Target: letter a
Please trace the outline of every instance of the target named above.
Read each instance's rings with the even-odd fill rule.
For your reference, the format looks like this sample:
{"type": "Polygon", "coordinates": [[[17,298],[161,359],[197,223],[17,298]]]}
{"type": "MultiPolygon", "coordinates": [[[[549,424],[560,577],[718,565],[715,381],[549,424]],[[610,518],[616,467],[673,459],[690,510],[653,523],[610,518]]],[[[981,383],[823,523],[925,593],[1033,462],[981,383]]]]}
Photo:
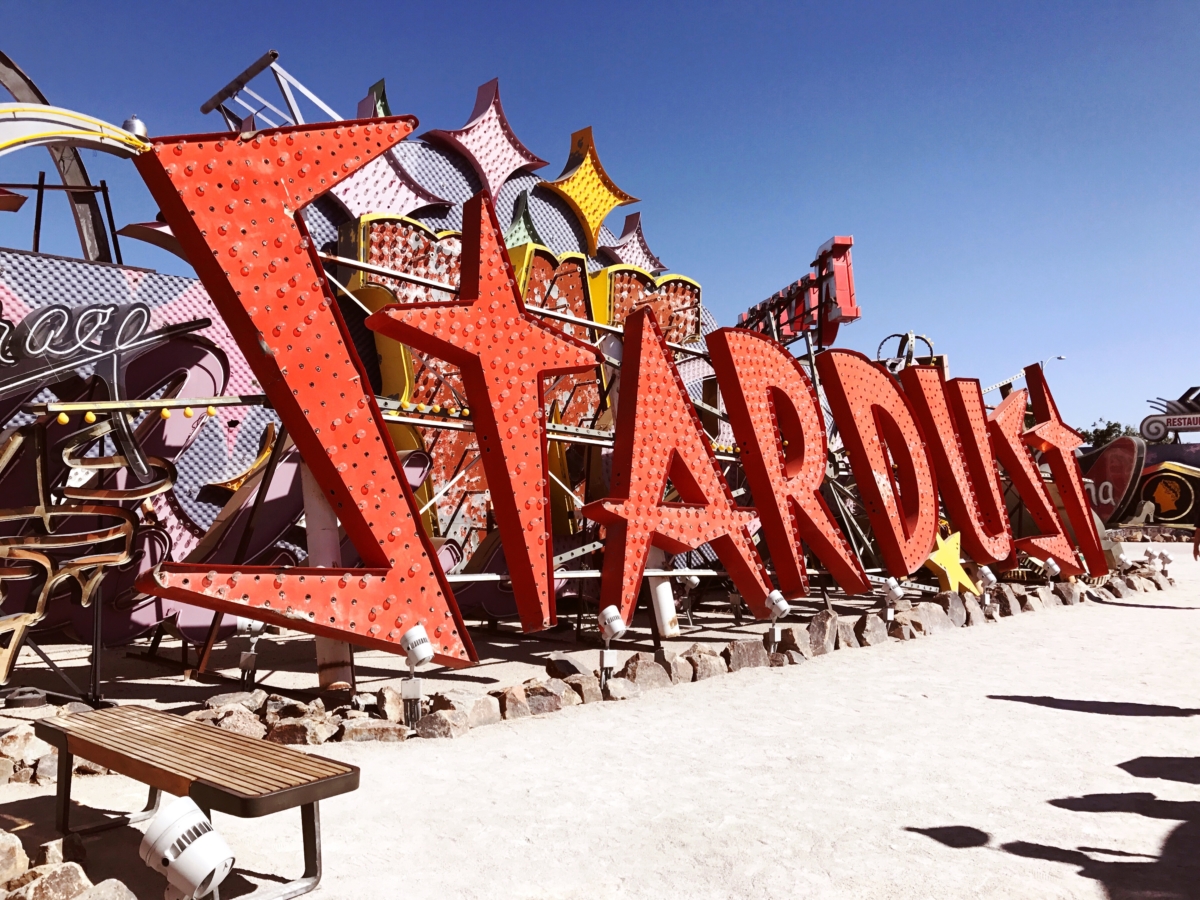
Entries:
{"type": "Polygon", "coordinates": [[[625,319],[624,348],[612,472],[612,498],[590,503],[582,509],[586,517],[606,525],[601,606],[616,605],[630,622],[651,545],[678,554],[710,543],[755,615],[765,617],[769,582],[747,527],[756,517],[755,510],[736,506],[650,309],[644,306],[625,319]],[[682,502],[663,502],[668,481],[673,484],[682,502]]]}
{"type": "Polygon", "coordinates": [[[741,448],[741,459],[756,503],[781,589],[788,598],[806,595],[808,587],[802,540],[848,594],[860,593],[870,587],[861,563],[849,545],[820,492],[825,477],[827,461],[826,431],[815,390],[799,361],[771,338],[740,328],[724,328],[709,334],[706,339],[733,429],[741,448]]]}

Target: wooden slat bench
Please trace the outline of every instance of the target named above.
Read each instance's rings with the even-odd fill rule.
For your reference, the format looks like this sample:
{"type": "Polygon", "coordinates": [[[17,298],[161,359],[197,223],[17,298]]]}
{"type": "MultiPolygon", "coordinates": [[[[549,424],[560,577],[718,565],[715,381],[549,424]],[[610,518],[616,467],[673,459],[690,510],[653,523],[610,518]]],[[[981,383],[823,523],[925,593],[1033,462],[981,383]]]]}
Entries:
{"type": "Polygon", "coordinates": [[[161,791],[176,796],[190,796],[210,817],[213,810],[240,817],[256,817],[301,806],[305,870],[301,879],[253,895],[255,900],[295,897],[316,888],[321,876],[319,800],[354,790],[359,786],[359,768],[275,744],[232,733],[171,714],[131,705],[38,720],[35,724],[36,735],[59,750],[56,825],[61,834],[68,834],[73,756],[77,755],[148,785],[151,793],[146,810],[77,831],[89,833],[146,819],[156,811],[161,791]]]}

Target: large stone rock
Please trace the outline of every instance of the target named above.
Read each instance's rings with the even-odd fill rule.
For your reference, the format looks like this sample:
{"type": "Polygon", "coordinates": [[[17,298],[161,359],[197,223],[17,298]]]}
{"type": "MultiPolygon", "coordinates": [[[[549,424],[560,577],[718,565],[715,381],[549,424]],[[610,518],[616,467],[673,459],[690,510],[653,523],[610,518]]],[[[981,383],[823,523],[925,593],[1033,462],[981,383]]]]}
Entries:
{"type": "Polygon", "coordinates": [[[888,630],[889,636],[901,641],[907,641],[912,640],[919,636],[918,632],[913,628],[906,616],[910,615],[911,611],[908,613],[897,613],[894,619],[890,624],[888,630]]]}
{"type": "Polygon", "coordinates": [[[38,760],[34,767],[34,781],[40,785],[57,783],[58,763],[58,753],[56,749],[38,760]]]}
{"type": "Polygon", "coordinates": [[[400,742],[406,740],[409,730],[406,725],[382,719],[366,718],[356,718],[343,721],[341,729],[340,740],[344,742],[400,742]]]}
{"type": "Polygon", "coordinates": [[[670,676],[673,684],[688,683],[694,680],[694,669],[689,659],[679,654],[673,654],[670,660],[670,676]]]}
{"type": "Polygon", "coordinates": [[[310,716],[294,718],[280,718],[270,728],[265,739],[277,743],[295,745],[317,745],[326,742],[338,732],[342,722],[336,717],[320,719],[310,716]]]}
{"type": "Polygon", "coordinates": [[[593,675],[576,674],[565,679],[565,683],[576,692],[584,704],[602,701],[603,697],[599,684],[599,680],[593,675]]]}
{"type": "Polygon", "coordinates": [[[415,728],[417,735],[423,738],[455,738],[460,737],[468,733],[470,729],[468,714],[458,710],[449,710],[443,709],[425,715],[418,721],[415,728]]]}
{"type": "Polygon", "coordinates": [[[940,605],[947,615],[953,627],[965,627],[967,615],[962,596],[958,593],[953,591],[944,591],[936,595],[933,601],[940,605]]]}
{"type": "Polygon", "coordinates": [[[205,701],[205,706],[212,709],[219,709],[234,704],[240,705],[252,713],[257,713],[262,710],[267,701],[269,696],[267,692],[261,689],[257,689],[252,692],[231,692],[214,695],[205,701]]]}
{"type": "Polygon", "coordinates": [[[1051,587],[1047,585],[1037,586],[1034,592],[1042,603],[1044,608],[1056,607],[1062,605],[1061,599],[1051,587]]]}
{"type": "Polygon", "coordinates": [[[872,646],[888,642],[888,637],[886,623],[880,615],[873,613],[868,613],[861,616],[855,624],[855,634],[861,646],[872,646]]]}
{"type": "Polygon", "coordinates": [[[523,685],[525,696],[531,715],[541,715],[559,711],[562,707],[560,695],[549,689],[539,681],[531,680],[523,685]]]}
{"type": "Polygon", "coordinates": [[[833,652],[836,647],[837,627],[838,615],[828,610],[820,610],[808,624],[809,645],[814,656],[822,655],[833,652]]]}
{"type": "Polygon", "coordinates": [[[386,720],[396,723],[404,723],[403,699],[401,692],[389,686],[385,686],[378,693],[378,707],[380,712],[386,720]]]}
{"type": "Polygon", "coordinates": [[[837,639],[836,644],[838,649],[858,648],[860,645],[855,632],[855,626],[858,624],[856,619],[840,617],[837,622],[837,639]]]}
{"type": "Polygon", "coordinates": [[[812,650],[809,639],[808,628],[797,626],[782,627],[777,652],[786,653],[793,650],[802,654],[807,659],[812,657],[812,650]]]}
{"type": "Polygon", "coordinates": [[[613,677],[608,680],[603,689],[604,699],[610,701],[618,701],[634,699],[640,695],[641,691],[637,684],[623,677],[613,677]]]}
{"type": "Polygon", "coordinates": [[[1125,599],[1131,597],[1137,590],[1131,587],[1119,576],[1113,576],[1107,581],[1103,587],[1114,597],[1118,599],[1125,599]]]}
{"type": "Polygon", "coordinates": [[[583,702],[577,693],[564,680],[557,678],[550,678],[545,683],[545,687],[556,694],[559,698],[560,706],[564,708],[579,705],[583,702]]]}
{"type": "Polygon", "coordinates": [[[268,726],[272,726],[281,719],[303,718],[312,712],[314,707],[299,701],[278,695],[270,695],[264,705],[263,710],[264,720],[268,726]]]}
{"type": "Polygon", "coordinates": [[[694,674],[694,680],[698,681],[728,673],[728,667],[724,658],[702,653],[693,655],[689,654],[686,658],[692,667],[694,674]]]}
{"type": "Polygon", "coordinates": [[[620,670],[615,673],[617,677],[627,679],[643,690],[655,689],[670,686],[672,682],[667,670],[656,660],[654,654],[643,652],[638,652],[631,655],[620,670]]]}
{"type": "Polygon", "coordinates": [[[1070,606],[1079,604],[1081,590],[1080,585],[1076,582],[1062,581],[1054,583],[1053,588],[1060,601],[1061,605],[1070,606]]]}
{"type": "Polygon", "coordinates": [[[788,650],[784,653],[790,665],[795,665],[802,664],[808,661],[808,657],[806,657],[798,650],[788,650]]]}
{"type": "Polygon", "coordinates": [[[40,845],[35,861],[36,866],[60,864],[66,862],[75,862],[86,866],[87,856],[86,848],[80,834],[72,834],[65,837],[49,841],[40,845]]]}
{"type": "Polygon", "coordinates": [[[1125,585],[1129,588],[1131,592],[1140,592],[1144,591],[1141,577],[1135,574],[1126,575],[1123,579],[1122,579],[1125,585]]]}
{"type": "Polygon", "coordinates": [[[0,756],[10,759],[17,763],[27,767],[35,765],[39,759],[54,750],[52,746],[36,737],[32,724],[22,724],[11,729],[0,737],[0,756]]]}
{"type": "Polygon", "coordinates": [[[267,730],[266,725],[246,706],[235,703],[226,706],[221,709],[214,723],[219,728],[234,733],[257,739],[265,737],[267,730]]]}
{"type": "Polygon", "coordinates": [[[768,653],[760,640],[732,640],[726,649],[724,660],[730,672],[735,672],[745,668],[758,667],[768,667],[770,663],[768,653]]]}
{"type": "Polygon", "coordinates": [[[477,697],[468,711],[468,721],[471,728],[475,728],[500,722],[503,718],[498,698],[489,694],[477,697]]]}
{"type": "Polygon", "coordinates": [[[204,708],[203,709],[192,711],[183,715],[185,719],[202,724],[214,725],[220,710],[204,708]]]}
{"type": "Polygon", "coordinates": [[[106,880],[94,886],[75,898],[75,900],[138,900],[129,888],[116,878],[106,880]]]}
{"type": "Polygon", "coordinates": [[[528,717],[532,714],[522,686],[517,685],[490,693],[498,699],[502,716],[506,720],[528,717]]]}
{"type": "Polygon", "coordinates": [[[1028,591],[1021,599],[1021,607],[1023,612],[1039,612],[1045,609],[1041,599],[1036,592],[1028,591]]]}
{"type": "Polygon", "coordinates": [[[790,664],[788,657],[782,653],[768,653],[770,667],[785,667],[790,664]]]}
{"type": "Polygon", "coordinates": [[[73,862],[41,866],[30,869],[15,881],[20,883],[13,889],[14,882],[8,883],[9,891],[5,900],[72,900],[93,886],[81,866],[73,862]]]}
{"type": "Polygon", "coordinates": [[[985,613],[978,600],[972,594],[967,594],[962,597],[962,601],[964,609],[965,619],[964,625],[968,627],[980,626],[986,623],[986,618],[985,613]]]}
{"type": "Polygon", "coordinates": [[[1150,576],[1150,580],[1154,585],[1157,590],[1162,591],[1167,590],[1170,586],[1170,584],[1167,577],[1161,573],[1156,572],[1150,576]]]}
{"type": "Polygon", "coordinates": [[[13,761],[9,759],[0,757],[0,785],[7,784],[11,780],[15,770],[15,765],[13,761]]]}
{"type": "Polygon", "coordinates": [[[998,585],[999,591],[996,602],[1000,615],[1006,617],[1018,615],[1022,612],[1021,599],[1024,593],[1023,588],[1019,595],[1013,584],[1003,583],[998,585]]]}
{"type": "Polygon", "coordinates": [[[593,670],[591,665],[559,650],[550,654],[546,667],[547,674],[552,678],[563,680],[574,674],[593,675],[593,670]]]}
{"type": "Polygon", "coordinates": [[[21,840],[15,835],[5,831],[0,831],[0,886],[23,875],[29,869],[29,860],[24,850],[21,840]]]}
{"type": "Polygon", "coordinates": [[[727,646],[725,643],[718,642],[714,643],[695,643],[685,651],[683,655],[690,656],[701,654],[716,656],[723,656],[727,646]]]}
{"type": "Polygon", "coordinates": [[[926,636],[954,630],[954,626],[942,607],[936,603],[928,601],[921,601],[913,609],[907,612],[897,613],[895,621],[912,628],[915,634],[922,636],[926,636]]]}

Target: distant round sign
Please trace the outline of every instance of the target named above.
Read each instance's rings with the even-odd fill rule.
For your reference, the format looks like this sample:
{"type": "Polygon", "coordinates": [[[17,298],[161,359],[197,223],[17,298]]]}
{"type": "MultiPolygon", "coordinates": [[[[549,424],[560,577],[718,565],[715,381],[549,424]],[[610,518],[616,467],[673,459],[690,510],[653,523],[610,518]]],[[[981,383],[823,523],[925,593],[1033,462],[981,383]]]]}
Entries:
{"type": "Polygon", "coordinates": [[[1154,502],[1155,508],[1155,521],[1169,523],[1189,520],[1193,511],[1195,496],[1194,489],[1187,479],[1181,475],[1168,471],[1155,474],[1146,479],[1141,488],[1141,500],[1154,502]]]}
{"type": "Polygon", "coordinates": [[[1110,524],[1123,514],[1136,494],[1137,484],[1141,474],[1145,458],[1146,444],[1140,437],[1125,436],[1116,439],[1101,449],[1084,473],[1090,483],[1085,482],[1091,504],[1104,523],[1110,524]]]}

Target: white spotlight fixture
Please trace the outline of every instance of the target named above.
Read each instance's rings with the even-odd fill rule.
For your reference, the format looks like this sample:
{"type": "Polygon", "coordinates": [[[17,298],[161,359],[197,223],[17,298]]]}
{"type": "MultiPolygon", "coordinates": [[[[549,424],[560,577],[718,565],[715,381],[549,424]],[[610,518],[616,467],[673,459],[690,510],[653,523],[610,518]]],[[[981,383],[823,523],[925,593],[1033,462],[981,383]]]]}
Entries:
{"type": "Polygon", "coordinates": [[[780,590],[773,590],[766,596],[766,605],[771,616],[771,622],[768,643],[769,652],[775,653],[781,638],[781,627],[778,623],[778,619],[785,618],[790,612],[790,606],[780,590]]]}
{"type": "Polygon", "coordinates": [[[405,725],[413,728],[421,716],[422,681],[414,675],[417,667],[432,660],[434,655],[433,647],[428,638],[427,633],[421,624],[416,624],[401,636],[401,647],[406,652],[409,669],[409,678],[401,683],[401,697],[403,705],[405,725]]]}
{"type": "Polygon", "coordinates": [[[989,567],[985,565],[979,567],[978,572],[979,579],[984,589],[990,588],[998,583],[998,579],[989,567]]]}
{"type": "Polygon", "coordinates": [[[1048,557],[1045,561],[1044,568],[1049,578],[1053,579],[1058,577],[1061,573],[1061,568],[1052,557],[1048,557]]]}
{"type": "Polygon", "coordinates": [[[401,636],[401,646],[407,656],[410,672],[415,671],[416,667],[432,660],[434,655],[433,647],[422,624],[416,624],[401,636]]]}
{"type": "Polygon", "coordinates": [[[154,817],[142,840],[139,852],[145,864],[166,877],[170,885],[166,894],[187,898],[203,897],[219,886],[233,868],[234,857],[227,843],[192,799],[188,797],[180,797],[164,807],[154,817]]]}
{"type": "Polygon", "coordinates": [[[611,650],[609,645],[612,639],[619,638],[628,629],[618,608],[614,605],[610,605],[601,610],[598,617],[598,624],[605,642],[605,647],[600,654],[601,689],[612,675],[616,660],[616,652],[611,650]]]}

